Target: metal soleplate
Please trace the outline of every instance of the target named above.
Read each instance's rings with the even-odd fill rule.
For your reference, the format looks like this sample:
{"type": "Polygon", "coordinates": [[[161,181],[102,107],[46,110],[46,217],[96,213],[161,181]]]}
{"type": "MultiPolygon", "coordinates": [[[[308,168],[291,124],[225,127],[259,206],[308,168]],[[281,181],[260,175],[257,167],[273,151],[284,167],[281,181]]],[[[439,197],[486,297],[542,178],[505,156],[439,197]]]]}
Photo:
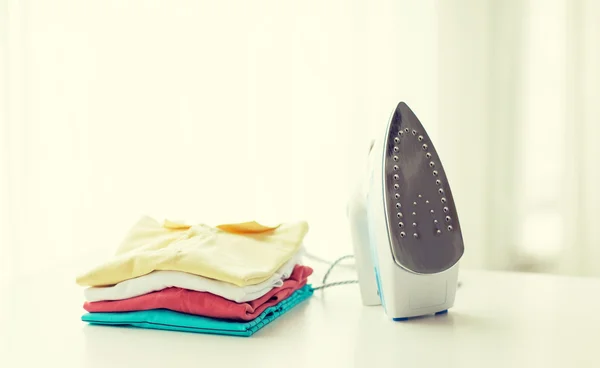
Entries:
{"type": "Polygon", "coordinates": [[[459,219],[447,176],[434,146],[421,123],[413,112],[404,102],[400,101],[390,121],[384,146],[383,170],[384,182],[384,197],[392,255],[398,265],[414,273],[427,274],[442,272],[455,265],[465,252],[459,219]]]}

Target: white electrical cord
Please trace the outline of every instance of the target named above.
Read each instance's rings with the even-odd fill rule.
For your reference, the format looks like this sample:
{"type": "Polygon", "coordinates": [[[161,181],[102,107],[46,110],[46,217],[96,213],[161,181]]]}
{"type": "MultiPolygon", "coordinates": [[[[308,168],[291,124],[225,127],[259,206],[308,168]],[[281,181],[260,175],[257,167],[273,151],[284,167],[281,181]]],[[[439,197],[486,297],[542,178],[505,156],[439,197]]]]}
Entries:
{"type": "MultiPolygon", "coordinates": [[[[304,255],[305,257],[317,262],[326,264],[331,265],[334,263],[318,256],[305,251],[304,255]]],[[[339,267],[341,267],[351,269],[355,269],[355,265],[353,264],[340,264],[339,267]]]]}
{"type": "Polygon", "coordinates": [[[321,262],[326,263],[331,265],[326,272],[322,280],[322,285],[317,287],[313,287],[313,290],[319,290],[335,286],[354,284],[358,284],[358,280],[348,280],[337,282],[327,283],[327,279],[334,268],[339,265],[340,262],[346,259],[354,258],[354,255],[347,255],[337,259],[333,262],[329,262],[320,258],[313,256],[309,258],[318,258],[321,262]]]}

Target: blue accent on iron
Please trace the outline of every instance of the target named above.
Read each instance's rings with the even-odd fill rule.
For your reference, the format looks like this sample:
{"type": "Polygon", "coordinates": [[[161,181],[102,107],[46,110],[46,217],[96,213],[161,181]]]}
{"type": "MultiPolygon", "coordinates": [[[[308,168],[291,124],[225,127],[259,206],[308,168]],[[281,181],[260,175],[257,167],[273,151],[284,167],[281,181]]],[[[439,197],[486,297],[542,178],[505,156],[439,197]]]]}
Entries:
{"type": "MultiPolygon", "coordinates": [[[[381,286],[381,282],[379,274],[379,264],[378,260],[377,251],[375,244],[374,234],[375,234],[372,221],[368,213],[372,212],[371,207],[371,202],[369,196],[369,192],[367,192],[367,207],[366,205],[367,215],[366,217],[369,236],[369,246],[374,267],[375,274],[376,278],[376,282],[381,303],[387,314],[387,312],[383,290],[381,286]]],[[[369,186],[373,186],[373,178],[371,174],[369,186]]]]}
{"type": "Polygon", "coordinates": [[[381,302],[385,309],[385,304],[383,296],[382,288],[381,288],[379,272],[377,267],[374,267],[374,270],[376,278],[376,282],[378,290],[378,293],[380,297],[381,302]]]}
{"type": "MultiPolygon", "coordinates": [[[[406,321],[410,319],[412,317],[403,317],[399,318],[393,318],[393,321],[399,322],[404,321],[406,321]]],[[[447,308],[446,310],[440,311],[435,313],[435,315],[440,315],[447,314],[448,312],[447,308]]]]}

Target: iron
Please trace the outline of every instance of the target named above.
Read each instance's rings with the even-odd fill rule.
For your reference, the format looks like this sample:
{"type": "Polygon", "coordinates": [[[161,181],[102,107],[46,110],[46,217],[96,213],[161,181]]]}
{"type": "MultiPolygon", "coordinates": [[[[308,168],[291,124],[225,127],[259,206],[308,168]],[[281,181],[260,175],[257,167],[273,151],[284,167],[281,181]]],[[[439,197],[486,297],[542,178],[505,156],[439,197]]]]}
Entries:
{"type": "Polygon", "coordinates": [[[454,305],[460,260],[464,252],[463,238],[455,203],[446,173],[434,145],[420,121],[406,103],[400,101],[380,137],[369,144],[369,158],[366,173],[349,202],[348,214],[363,305],[382,305],[388,317],[397,321],[423,315],[444,313],[454,305]],[[407,236],[405,224],[397,219],[402,219],[412,225],[412,236],[407,236]],[[409,207],[413,210],[403,214],[399,209],[409,207]]]}

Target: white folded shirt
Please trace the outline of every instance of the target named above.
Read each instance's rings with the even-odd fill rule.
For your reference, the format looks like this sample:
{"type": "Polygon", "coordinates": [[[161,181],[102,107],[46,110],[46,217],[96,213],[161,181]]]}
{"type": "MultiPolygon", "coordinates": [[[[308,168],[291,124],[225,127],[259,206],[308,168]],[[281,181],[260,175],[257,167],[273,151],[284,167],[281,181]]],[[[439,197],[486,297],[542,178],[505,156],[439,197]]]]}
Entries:
{"type": "Polygon", "coordinates": [[[258,299],[275,287],[281,287],[284,280],[289,278],[296,264],[300,264],[302,259],[302,249],[291,259],[273,274],[271,278],[261,283],[242,287],[222,281],[178,271],[154,271],[146,275],[124,281],[112,286],[104,287],[89,287],[84,290],[85,299],[90,302],[100,301],[121,300],[130,298],[171,287],[175,287],[204,292],[208,292],[239,303],[258,299]]]}

